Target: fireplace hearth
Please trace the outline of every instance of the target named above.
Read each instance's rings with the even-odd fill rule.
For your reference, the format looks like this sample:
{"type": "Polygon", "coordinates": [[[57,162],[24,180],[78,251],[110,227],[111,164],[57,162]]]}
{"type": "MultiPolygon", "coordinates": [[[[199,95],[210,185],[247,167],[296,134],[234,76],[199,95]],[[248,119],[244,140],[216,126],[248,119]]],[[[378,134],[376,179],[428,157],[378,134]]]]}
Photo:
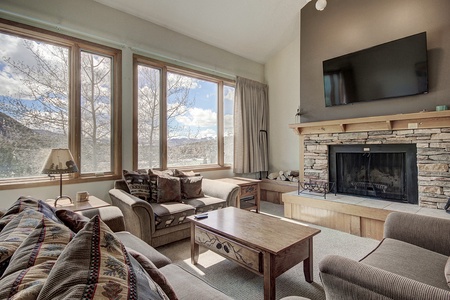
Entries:
{"type": "Polygon", "coordinates": [[[338,193],[371,197],[378,199],[418,204],[417,171],[417,160],[416,162],[417,149],[415,144],[405,144],[355,145],[329,145],[329,178],[331,182],[335,182],[338,193]]]}

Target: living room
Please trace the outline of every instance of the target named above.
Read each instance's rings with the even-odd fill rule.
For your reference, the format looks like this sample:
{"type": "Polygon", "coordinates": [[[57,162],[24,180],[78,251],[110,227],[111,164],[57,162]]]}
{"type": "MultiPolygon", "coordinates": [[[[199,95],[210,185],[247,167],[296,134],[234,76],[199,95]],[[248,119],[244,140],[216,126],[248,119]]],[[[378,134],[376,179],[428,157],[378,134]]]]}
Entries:
{"type": "MultiPolygon", "coordinates": [[[[208,70],[219,76],[239,76],[265,83],[269,86],[269,171],[301,169],[303,157],[299,137],[288,125],[298,122],[295,115],[296,109],[301,108],[300,123],[396,115],[435,111],[437,106],[450,105],[450,70],[449,66],[450,28],[447,13],[450,7],[448,1],[442,0],[429,2],[416,0],[386,1],[330,0],[324,11],[315,10],[315,1],[308,2],[299,13],[293,30],[299,34],[290,43],[263,63],[247,59],[164,28],[91,0],[71,1],[59,1],[55,0],[33,1],[3,1],[0,5],[0,17],[6,19],[113,47],[120,48],[122,52],[122,109],[121,113],[122,127],[122,153],[121,168],[132,169],[133,163],[133,112],[131,102],[133,91],[133,54],[158,57],[187,68],[194,66],[200,70],[208,70]],[[420,32],[427,32],[429,88],[426,94],[348,105],[325,107],[323,91],[322,62],[327,59],[384,43],[420,32]]],[[[0,208],[9,207],[19,196],[28,195],[43,199],[52,198],[57,194],[58,182],[41,186],[0,187],[0,208]]],[[[77,192],[86,191],[102,199],[109,199],[109,191],[113,186],[115,180],[97,180],[77,183],[64,182],[64,192],[74,198],[77,192]]],[[[226,169],[200,172],[204,177],[212,179],[235,176],[230,168],[226,169]]],[[[442,191],[442,196],[449,197],[448,187],[442,191]]],[[[257,178],[259,174],[250,174],[249,177],[257,178]]]]}

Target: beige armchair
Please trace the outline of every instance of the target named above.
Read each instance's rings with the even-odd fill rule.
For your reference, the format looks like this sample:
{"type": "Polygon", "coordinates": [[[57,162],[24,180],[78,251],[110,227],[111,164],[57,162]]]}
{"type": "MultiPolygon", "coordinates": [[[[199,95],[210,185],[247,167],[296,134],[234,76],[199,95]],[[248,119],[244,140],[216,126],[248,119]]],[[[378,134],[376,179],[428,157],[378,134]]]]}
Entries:
{"type": "Polygon", "coordinates": [[[450,252],[450,220],[399,212],[392,212],[387,218],[385,223],[384,238],[377,247],[360,261],[356,261],[338,256],[329,256],[323,259],[319,265],[321,279],[323,284],[327,299],[405,299],[409,300],[426,299],[446,300],[450,299],[450,288],[444,270],[450,262],[449,258],[450,252]]]}

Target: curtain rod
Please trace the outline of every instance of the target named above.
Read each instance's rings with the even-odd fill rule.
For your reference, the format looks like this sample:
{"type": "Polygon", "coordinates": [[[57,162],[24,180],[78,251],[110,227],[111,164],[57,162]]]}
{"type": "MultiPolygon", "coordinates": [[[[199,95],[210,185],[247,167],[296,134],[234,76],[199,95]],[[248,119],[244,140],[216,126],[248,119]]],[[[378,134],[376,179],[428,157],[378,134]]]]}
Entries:
{"type": "Polygon", "coordinates": [[[196,70],[223,77],[227,79],[234,80],[236,79],[236,75],[230,74],[207,67],[187,62],[182,61],[173,57],[150,50],[144,49],[137,47],[129,46],[124,43],[120,43],[116,41],[96,35],[80,31],[56,24],[42,20],[12,12],[0,9],[0,13],[9,16],[14,21],[22,22],[39,27],[64,34],[70,34],[85,38],[91,39],[91,41],[103,42],[110,46],[122,49],[128,48],[133,53],[149,56],[152,58],[160,60],[196,70]]]}

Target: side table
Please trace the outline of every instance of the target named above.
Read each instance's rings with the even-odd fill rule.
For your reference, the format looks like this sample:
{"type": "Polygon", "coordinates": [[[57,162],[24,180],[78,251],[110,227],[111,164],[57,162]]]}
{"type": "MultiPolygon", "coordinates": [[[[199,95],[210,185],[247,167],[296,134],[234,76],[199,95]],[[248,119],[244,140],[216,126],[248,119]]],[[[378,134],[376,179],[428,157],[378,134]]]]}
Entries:
{"type": "Polygon", "coordinates": [[[89,196],[87,201],[78,202],[80,201],[73,201],[73,203],[70,203],[70,201],[65,199],[59,199],[56,208],[54,205],[55,199],[50,199],[46,200],[46,202],[57,209],[66,209],[74,211],[81,211],[90,209],[95,208],[103,207],[107,206],[111,206],[111,204],[94,196],[90,195],[89,196]]]}
{"type": "Polygon", "coordinates": [[[260,184],[261,180],[239,177],[233,177],[231,178],[222,178],[217,180],[234,184],[238,185],[240,188],[237,201],[236,202],[236,207],[248,210],[254,210],[259,213],[260,207],[260,184]]]}

